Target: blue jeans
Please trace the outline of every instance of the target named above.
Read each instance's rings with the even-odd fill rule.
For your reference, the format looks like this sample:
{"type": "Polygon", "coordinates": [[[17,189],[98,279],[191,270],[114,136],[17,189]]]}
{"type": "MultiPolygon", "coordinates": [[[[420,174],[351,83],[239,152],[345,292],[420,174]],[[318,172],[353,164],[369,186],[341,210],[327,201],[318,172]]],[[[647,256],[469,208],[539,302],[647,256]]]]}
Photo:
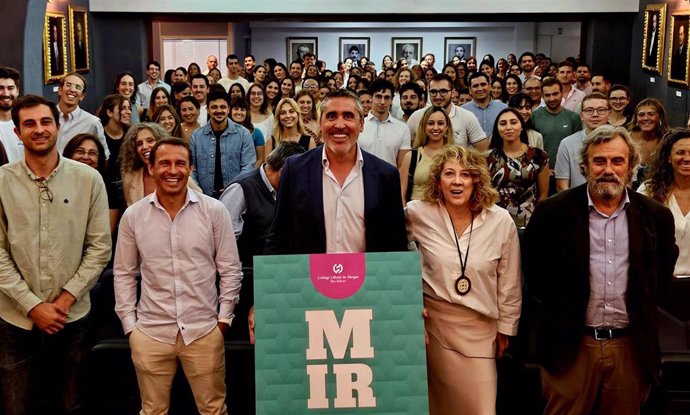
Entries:
{"type": "Polygon", "coordinates": [[[71,413],[78,411],[81,403],[80,390],[80,380],[85,359],[89,350],[88,330],[89,326],[89,318],[87,316],[79,320],[65,325],[64,329],[54,335],[48,335],[35,327],[30,331],[19,328],[0,319],[0,405],[4,410],[4,415],[21,415],[30,413],[30,403],[35,403],[37,399],[50,401],[50,414],[71,413]]]}

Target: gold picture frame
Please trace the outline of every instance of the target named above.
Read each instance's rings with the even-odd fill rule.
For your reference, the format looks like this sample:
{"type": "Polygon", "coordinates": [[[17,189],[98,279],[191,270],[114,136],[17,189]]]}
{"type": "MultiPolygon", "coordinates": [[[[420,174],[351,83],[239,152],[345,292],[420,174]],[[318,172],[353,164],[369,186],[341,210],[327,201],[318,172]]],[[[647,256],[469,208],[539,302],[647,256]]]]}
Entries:
{"type": "Polygon", "coordinates": [[[688,32],[690,20],[690,10],[684,10],[671,13],[671,17],[670,38],[668,44],[668,70],[667,77],[668,81],[677,84],[688,86],[688,70],[690,54],[687,53],[688,45],[688,32]]]}
{"type": "Polygon", "coordinates": [[[69,39],[71,63],[71,70],[74,72],[88,72],[90,68],[89,39],[88,13],[85,8],[75,7],[69,6],[69,39]]]}
{"type": "Polygon", "coordinates": [[[64,13],[60,12],[46,12],[43,35],[44,78],[46,84],[56,82],[67,73],[67,50],[66,45],[67,41],[66,36],[66,18],[64,13]]]}
{"type": "Polygon", "coordinates": [[[667,5],[665,4],[651,4],[646,6],[645,10],[643,38],[642,63],[642,68],[661,75],[663,70],[664,51],[666,26],[666,21],[667,5]]]}

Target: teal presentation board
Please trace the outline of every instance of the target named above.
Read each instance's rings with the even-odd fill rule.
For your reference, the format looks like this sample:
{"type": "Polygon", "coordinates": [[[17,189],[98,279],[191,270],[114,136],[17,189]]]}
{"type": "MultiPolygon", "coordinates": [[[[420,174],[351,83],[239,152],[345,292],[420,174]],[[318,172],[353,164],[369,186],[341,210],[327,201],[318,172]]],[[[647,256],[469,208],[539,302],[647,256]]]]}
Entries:
{"type": "Polygon", "coordinates": [[[255,349],[257,414],[428,414],[427,376],[422,309],[422,281],[418,252],[396,252],[392,253],[369,253],[268,256],[256,256],[254,262],[256,344],[255,349]]]}

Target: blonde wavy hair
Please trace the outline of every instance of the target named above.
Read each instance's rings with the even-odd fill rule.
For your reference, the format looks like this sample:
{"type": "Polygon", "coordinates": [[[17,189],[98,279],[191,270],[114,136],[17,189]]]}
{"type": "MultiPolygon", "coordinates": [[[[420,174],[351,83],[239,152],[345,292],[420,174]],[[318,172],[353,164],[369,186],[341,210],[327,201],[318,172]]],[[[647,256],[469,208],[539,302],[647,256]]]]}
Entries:
{"type": "Polygon", "coordinates": [[[276,107],[273,126],[272,135],[277,143],[279,143],[283,140],[284,136],[283,128],[281,124],[279,119],[280,115],[280,110],[284,104],[288,104],[293,108],[296,113],[297,125],[297,129],[300,135],[304,135],[305,131],[303,123],[301,118],[299,106],[295,100],[291,98],[282,98],[276,107]]]}
{"type": "Polygon", "coordinates": [[[474,186],[469,203],[469,207],[473,212],[477,212],[484,208],[490,208],[498,199],[498,193],[491,184],[491,178],[485,158],[475,150],[466,148],[458,145],[446,145],[442,152],[435,156],[430,167],[429,175],[423,187],[423,200],[430,202],[444,201],[443,195],[440,186],[440,180],[442,172],[446,162],[453,161],[457,161],[466,170],[470,173],[473,179],[474,186]]]}
{"type": "Polygon", "coordinates": [[[136,150],[136,138],[139,132],[146,129],[150,131],[157,142],[164,138],[169,138],[170,134],[158,124],[149,122],[136,124],[129,128],[123,139],[119,155],[120,171],[123,176],[127,174],[138,170],[146,166],[139,157],[136,150]]]}

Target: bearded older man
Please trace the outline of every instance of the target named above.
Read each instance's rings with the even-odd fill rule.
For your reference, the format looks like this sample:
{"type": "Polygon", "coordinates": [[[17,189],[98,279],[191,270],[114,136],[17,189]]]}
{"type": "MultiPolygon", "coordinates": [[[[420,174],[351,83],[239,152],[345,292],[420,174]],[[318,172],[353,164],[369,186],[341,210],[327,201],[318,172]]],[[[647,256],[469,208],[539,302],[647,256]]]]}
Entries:
{"type": "Polygon", "coordinates": [[[542,367],[542,390],[546,403],[545,414],[591,414],[599,391],[600,414],[638,414],[647,397],[651,385],[659,376],[659,348],[656,316],[658,304],[670,282],[678,253],[675,243],[673,217],[668,209],[627,189],[634,167],[640,162],[638,153],[625,128],[603,125],[589,133],[581,149],[582,170],[587,182],[540,203],[531,217],[525,234],[527,286],[538,316],[537,351],[542,367]]]}

